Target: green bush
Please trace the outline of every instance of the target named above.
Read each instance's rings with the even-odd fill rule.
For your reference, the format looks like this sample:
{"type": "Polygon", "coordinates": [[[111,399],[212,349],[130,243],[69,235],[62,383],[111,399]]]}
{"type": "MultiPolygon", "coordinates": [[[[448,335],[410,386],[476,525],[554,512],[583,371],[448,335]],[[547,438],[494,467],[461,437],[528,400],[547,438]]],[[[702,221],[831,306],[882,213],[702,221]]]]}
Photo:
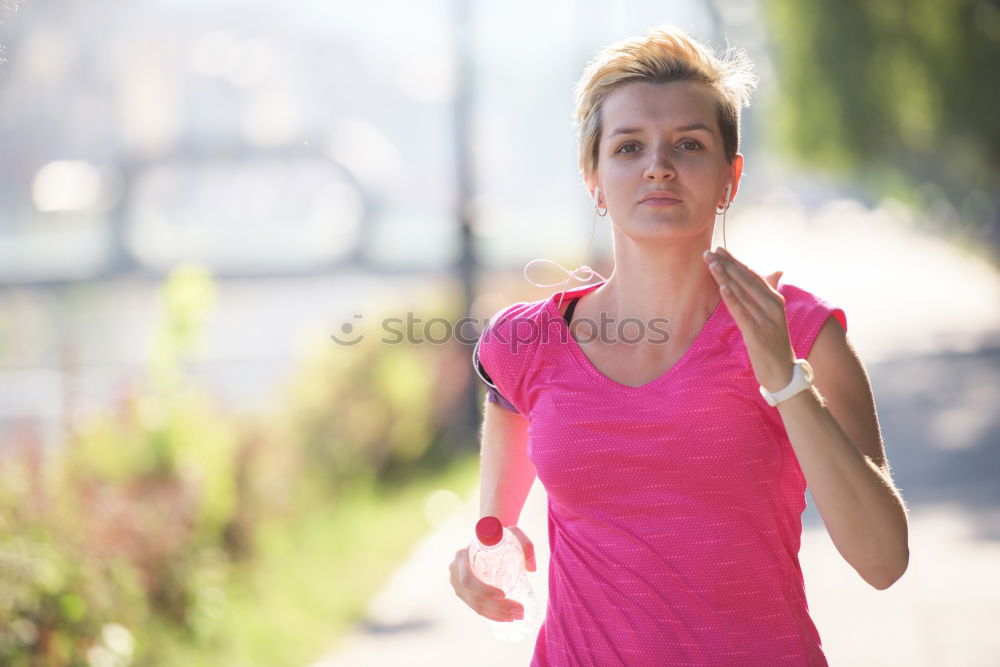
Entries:
{"type": "MultiPolygon", "coordinates": [[[[7,665],[159,665],[179,644],[208,655],[234,649],[235,605],[248,603],[232,584],[237,572],[243,579],[257,567],[281,568],[272,555],[257,560],[261,544],[276,544],[282,529],[296,535],[335,505],[342,494],[372,486],[389,473],[417,469],[434,449],[469,377],[466,347],[381,343],[372,329],[358,346],[344,347],[329,342],[305,355],[274,415],[223,415],[184,367],[198,352],[199,334],[216,301],[211,277],[199,267],[181,266],[170,275],[162,290],[163,320],[151,339],[148,382],[123,398],[117,409],[77,425],[69,442],[45,461],[30,441],[0,464],[0,663],[7,665]],[[269,526],[266,543],[257,538],[263,526],[269,526]]],[[[357,613],[364,600],[346,600],[324,607],[324,613],[357,613]]],[[[262,571],[260,581],[280,581],[262,571]]],[[[333,628],[347,619],[330,619],[333,628]]]]}
{"type": "MultiPolygon", "coordinates": [[[[336,497],[345,482],[366,478],[373,482],[419,468],[424,460],[440,460],[443,433],[454,417],[471,378],[470,349],[453,340],[446,344],[419,342],[385,342],[378,319],[374,317],[353,334],[362,337],[356,345],[340,345],[327,340],[304,353],[299,370],[288,387],[281,423],[287,440],[302,447],[303,464],[317,477],[321,495],[336,497]]],[[[454,314],[431,303],[427,309],[442,318],[454,314]]]]}

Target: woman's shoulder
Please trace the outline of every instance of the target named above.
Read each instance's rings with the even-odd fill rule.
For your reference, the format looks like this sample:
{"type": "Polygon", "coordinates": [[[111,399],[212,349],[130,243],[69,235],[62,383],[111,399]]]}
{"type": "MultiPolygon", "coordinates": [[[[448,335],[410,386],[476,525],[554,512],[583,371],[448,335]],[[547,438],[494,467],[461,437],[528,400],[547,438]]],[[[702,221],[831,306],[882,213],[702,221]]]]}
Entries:
{"type": "Polygon", "coordinates": [[[784,299],[790,338],[799,357],[806,357],[819,331],[830,317],[834,317],[845,331],[847,331],[847,319],[844,309],[813,291],[797,285],[779,282],[777,289],[784,299]]]}
{"type": "Polygon", "coordinates": [[[504,307],[488,318],[484,326],[480,341],[480,346],[498,351],[501,349],[514,354],[539,341],[538,333],[542,331],[542,325],[549,299],[543,299],[529,302],[523,301],[517,302],[504,307]]]}
{"type": "Polygon", "coordinates": [[[779,280],[778,287],[777,286],[778,291],[784,294],[797,296],[814,295],[814,292],[800,285],[779,280]]]}
{"type": "Polygon", "coordinates": [[[502,396],[522,415],[529,414],[523,390],[525,375],[533,366],[539,344],[545,336],[541,333],[547,328],[541,325],[548,299],[529,302],[521,301],[503,307],[488,319],[474,350],[474,356],[479,371],[489,379],[488,385],[493,385],[502,396]]]}
{"type": "Polygon", "coordinates": [[[789,315],[807,313],[814,313],[820,316],[824,314],[835,316],[846,331],[846,317],[844,310],[816,292],[795,284],[779,282],[777,289],[785,299],[786,311],[789,315]]]}
{"type": "Polygon", "coordinates": [[[805,288],[799,285],[779,281],[777,289],[786,299],[786,301],[791,300],[796,302],[803,301],[811,301],[821,299],[816,293],[805,288]]]}
{"type": "Polygon", "coordinates": [[[546,313],[549,299],[541,299],[536,301],[521,301],[510,304],[500,309],[487,319],[484,328],[484,333],[504,331],[527,322],[538,323],[546,313]]]}

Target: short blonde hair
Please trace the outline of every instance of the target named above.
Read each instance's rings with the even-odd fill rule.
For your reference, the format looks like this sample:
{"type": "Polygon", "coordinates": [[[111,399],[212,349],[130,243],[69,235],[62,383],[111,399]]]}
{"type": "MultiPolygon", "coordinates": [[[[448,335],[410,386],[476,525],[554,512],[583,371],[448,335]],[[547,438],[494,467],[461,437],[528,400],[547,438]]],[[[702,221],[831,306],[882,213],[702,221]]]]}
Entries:
{"type": "Polygon", "coordinates": [[[578,133],[578,159],[582,175],[587,179],[596,171],[602,126],[602,109],[605,101],[613,91],[626,84],[634,82],[660,83],[691,81],[706,84],[717,98],[717,117],[722,135],[725,157],[730,164],[738,152],[740,137],[740,111],[742,106],[749,106],[751,94],[757,83],[752,62],[742,50],[730,49],[719,59],[710,48],[672,25],[653,29],[644,37],[631,38],[605,48],[586,67],[576,89],[575,125],[578,133]]]}

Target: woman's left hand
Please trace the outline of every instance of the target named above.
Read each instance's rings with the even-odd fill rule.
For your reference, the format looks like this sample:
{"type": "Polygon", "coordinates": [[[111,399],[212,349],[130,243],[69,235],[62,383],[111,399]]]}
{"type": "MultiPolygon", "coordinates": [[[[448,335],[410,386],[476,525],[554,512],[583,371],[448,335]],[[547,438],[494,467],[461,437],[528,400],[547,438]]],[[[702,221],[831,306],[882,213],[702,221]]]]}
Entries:
{"type": "Polygon", "coordinates": [[[764,278],[737,260],[724,248],[718,246],[714,252],[706,251],[703,256],[720,289],[723,300],[740,328],[757,381],[772,393],[784,388],[792,379],[795,354],[790,342],[784,296],[775,288],[783,271],[777,271],[764,278]]]}

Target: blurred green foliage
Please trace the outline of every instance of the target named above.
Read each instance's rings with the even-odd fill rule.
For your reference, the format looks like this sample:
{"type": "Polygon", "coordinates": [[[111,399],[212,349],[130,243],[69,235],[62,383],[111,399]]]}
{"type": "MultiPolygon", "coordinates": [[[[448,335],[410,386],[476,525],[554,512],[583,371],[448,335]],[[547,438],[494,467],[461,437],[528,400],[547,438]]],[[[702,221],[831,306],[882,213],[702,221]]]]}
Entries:
{"type": "MultiPolygon", "coordinates": [[[[407,527],[388,526],[390,540],[367,528],[349,532],[361,551],[340,555],[338,545],[347,524],[333,514],[348,497],[375,503],[382,491],[441,467],[453,451],[440,436],[472,375],[466,346],[381,342],[372,323],[360,345],[340,346],[325,339],[302,359],[282,402],[268,415],[230,415],[222,412],[186,368],[197,357],[201,332],[215,305],[212,277],[199,266],[178,266],[161,290],[163,320],[150,339],[148,383],[123,398],[117,408],[78,424],[69,443],[47,457],[27,438],[0,464],[0,665],[160,665],[186,647],[185,665],[200,656],[242,656],[239,664],[276,664],[275,657],[321,651],[333,638],[330,633],[360,615],[363,601],[426,525],[412,520],[415,503],[409,498],[407,527]],[[294,652],[278,642],[268,661],[254,661],[264,642],[302,640],[294,652]],[[288,610],[299,606],[319,614],[310,624],[288,610]],[[276,601],[250,613],[256,598],[276,601]],[[368,561],[374,567],[362,577],[356,570],[368,561]],[[308,637],[294,637],[296,623],[308,637]],[[364,548],[386,548],[382,555],[364,548]],[[241,629],[256,636],[235,636],[241,629]]],[[[360,504],[349,510],[362,517],[360,504]]]]}
{"type": "Polygon", "coordinates": [[[1000,60],[1000,6],[988,0],[883,0],[872,2],[861,0],[765,0],[763,4],[772,35],[771,41],[781,93],[766,125],[787,153],[807,163],[853,179],[875,197],[888,194],[915,205],[927,208],[941,194],[956,207],[966,231],[981,238],[990,234],[1000,246],[997,218],[1000,202],[1000,79],[993,69],[1000,60]]]}
{"type": "Polygon", "coordinates": [[[289,390],[288,438],[302,443],[310,465],[329,472],[330,491],[334,490],[339,477],[361,475],[380,476],[390,468],[412,462],[424,454],[433,437],[431,404],[435,394],[436,374],[432,356],[436,350],[429,346],[380,344],[373,324],[360,329],[362,340],[352,347],[328,343],[308,353],[303,366],[311,371],[298,373],[289,390]]]}

